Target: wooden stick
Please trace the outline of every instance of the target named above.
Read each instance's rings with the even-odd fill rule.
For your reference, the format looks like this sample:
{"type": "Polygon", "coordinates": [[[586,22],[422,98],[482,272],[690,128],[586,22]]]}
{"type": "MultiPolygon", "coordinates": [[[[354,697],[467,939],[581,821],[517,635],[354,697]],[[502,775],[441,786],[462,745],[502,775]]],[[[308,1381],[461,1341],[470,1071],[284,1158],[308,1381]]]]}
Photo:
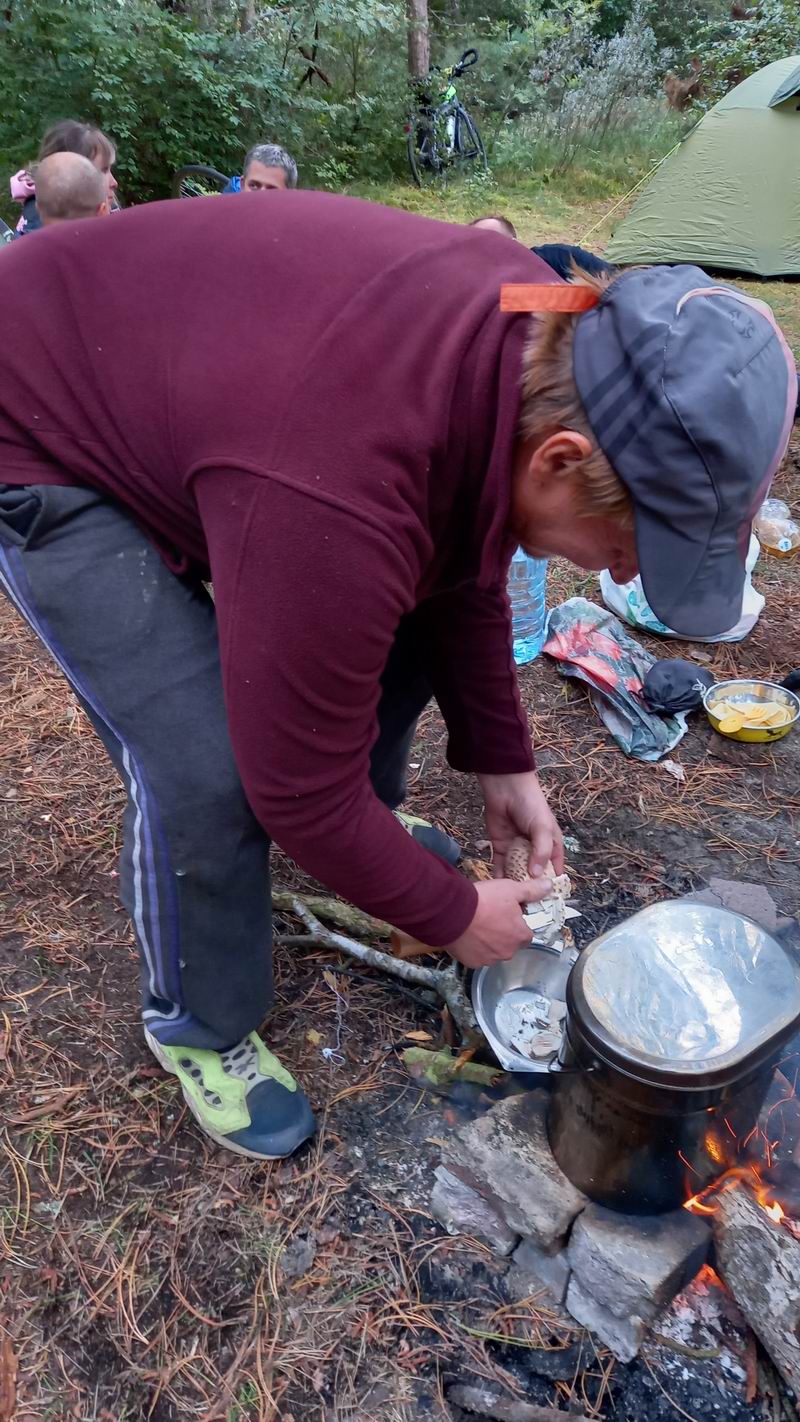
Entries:
{"type": "Polygon", "coordinates": [[[495,1422],[570,1422],[591,1422],[587,1415],[569,1412],[555,1408],[522,1402],[498,1394],[487,1388],[456,1385],[447,1388],[447,1400],[462,1409],[481,1417],[491,1419],[495,1422]]]}
{"type": "Polygon", "coordinates": [[[277,891],[272,894],[272,906],[279,911],[292,912],[292,904],[298,897],[316,917],[352,934],[357,938],[388,939],[393,931],[390,925],[367,914],[350,904],[335,898],[316,895],[295,895],[289,892],[277,891]]]}
{"type": "Polygon", "coordinates": [[[397,958],[324,926],[310,909],[307,902],[297,895],[283,894],[272,898],[279,897],[281,910],[289,913],[303,924],[307,931],[304,935],[283,934],[276,941],[285,946],[317,946],[342,953],[382,972],[406,982],[432,991],[445,1002],[464,1039],[468,1041],[474,1036],[477,1026],[470,1002],[464,990],[463,979],[454,961],[445,969],[428,968],[416,963],[397,958]]]}

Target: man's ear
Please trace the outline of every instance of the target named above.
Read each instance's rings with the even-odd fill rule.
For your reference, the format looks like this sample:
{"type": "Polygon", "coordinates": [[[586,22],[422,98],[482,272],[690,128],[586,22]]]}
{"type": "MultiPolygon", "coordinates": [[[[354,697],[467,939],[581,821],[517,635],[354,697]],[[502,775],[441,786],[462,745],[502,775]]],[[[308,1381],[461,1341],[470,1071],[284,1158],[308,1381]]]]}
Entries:
{"type": "Polygon", "coordinates": [[[593,451],[592,443],[586,436],[578,432],[561,429],[549,436],[537,446],[531,457],[530,464],[530,473],[538,480],[548,482],[570,472],[575,464],[587,458],[593,451]]]}

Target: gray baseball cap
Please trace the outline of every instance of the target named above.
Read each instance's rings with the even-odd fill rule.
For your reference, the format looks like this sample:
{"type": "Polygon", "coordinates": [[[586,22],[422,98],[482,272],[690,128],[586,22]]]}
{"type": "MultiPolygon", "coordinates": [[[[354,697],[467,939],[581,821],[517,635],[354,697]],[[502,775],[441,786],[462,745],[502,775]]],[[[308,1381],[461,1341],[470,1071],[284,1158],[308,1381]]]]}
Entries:
{"type": "Polygon", "coordinates": [[[574,341],[574,373],[581,402],[598,443],[632,498],[641,577],[647,599],[660,620],[683,636],[713,636],[731,629],[740,618],[750,526],[786,450],[797,403],[797,374],[793,358],[768,306],[734,288],[718,285],[698,266],[636,268],[614,279],[595,307],[578,318],[574,341]]]}

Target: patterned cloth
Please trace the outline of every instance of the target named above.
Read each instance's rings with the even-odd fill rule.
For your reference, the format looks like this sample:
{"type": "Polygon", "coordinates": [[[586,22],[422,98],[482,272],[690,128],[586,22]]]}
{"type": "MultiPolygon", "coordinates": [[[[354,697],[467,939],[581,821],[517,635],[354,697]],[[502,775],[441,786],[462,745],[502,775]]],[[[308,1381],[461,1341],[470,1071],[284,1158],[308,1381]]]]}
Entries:
{"type": "Polygon", "coordinates": [[[634,758],[649,761],[657,760],[674,748],[686,732],[685,713],[663,717],[648,711],[642,696],[644,679],[657,660],[627,633],[620,621],[606,610],[583,598],[570,599],[552,610],[548,622],[548,638],[542,650],[556,660],[560,674],[583,681],[590,687],[593,706],[621,749],[634,758]]]}

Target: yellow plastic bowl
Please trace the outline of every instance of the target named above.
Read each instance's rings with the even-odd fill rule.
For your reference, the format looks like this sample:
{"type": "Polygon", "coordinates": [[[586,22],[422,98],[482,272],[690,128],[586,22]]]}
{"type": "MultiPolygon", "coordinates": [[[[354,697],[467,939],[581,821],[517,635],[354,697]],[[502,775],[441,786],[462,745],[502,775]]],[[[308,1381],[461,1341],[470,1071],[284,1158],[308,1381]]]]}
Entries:
{"type": "Polygon", "coordinates": [[[792,692],[781,686],[767,681],[736,679],[718,683],[708,689],[704,696],[703,703],[710,723],[717,732],[727,738],[745,742],[764,742],[777,740],[787,735],[800,717],[800,698],[792,692]],[[736,732],[723,732],[720,728],[720,718],[714,710],[721,702],[736,703],[753,701],[775,702],[790,708],[793,717],[783,725],[772,728],[746,725],[736,732]]]}

